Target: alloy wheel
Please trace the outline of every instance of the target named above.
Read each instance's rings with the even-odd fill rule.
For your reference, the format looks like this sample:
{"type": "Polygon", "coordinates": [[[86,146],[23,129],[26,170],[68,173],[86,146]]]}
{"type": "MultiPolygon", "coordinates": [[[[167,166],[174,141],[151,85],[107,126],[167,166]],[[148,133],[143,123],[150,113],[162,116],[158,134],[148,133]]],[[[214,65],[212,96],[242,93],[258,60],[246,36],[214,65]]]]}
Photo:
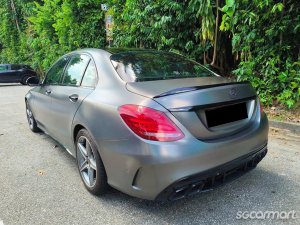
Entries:
{"type": "Polygon", "coordinates": [[[93,152],[93,150],[89,141],[86,137],[82,136],[78,138],[77,147],[77,153],[79,170],[84,182],[87,186],[91,188],[96,184],[97,174],[97,165],[95,156],[93,152]]]}
{"type": "Polygon", "coordinates": [[[32,112],[29,107],[27,102],[26,113],[28,122],[31,129],[33,129],[34,124],[34,120],[32,112]]]}

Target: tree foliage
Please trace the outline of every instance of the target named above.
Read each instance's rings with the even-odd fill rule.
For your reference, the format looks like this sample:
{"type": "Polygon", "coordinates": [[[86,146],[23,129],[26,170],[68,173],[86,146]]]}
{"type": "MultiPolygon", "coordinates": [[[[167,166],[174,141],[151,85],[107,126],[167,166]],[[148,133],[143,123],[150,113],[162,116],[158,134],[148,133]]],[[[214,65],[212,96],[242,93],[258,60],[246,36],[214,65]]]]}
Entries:
{"type": "Polygon", "coordinates": [[[300,91],[300,8],[300,2],[291,0],[276,1],[270,0],[258,1],[260,0],[246,0],[242,1],[237,1],[233,14],[227,16],[229,25],[228,27],[233,35],[232,43],[233,45],[233,52],[240,62],[237,67],[233,72],[239,80],[249,80],[257,89],[263,103],[270,105],[274,101],[279,102],[291,108],[299,101],[300,91]]]}
{"type": "Polygon", "coordinates": [[[1,48],[0,61],[14,63],[27,63],[42,71],[46,69],[61,55],[65,53],[79,48],[92,47],[100,48],[105,46],[105,42],[104,13],[101,9],[100,4],[101,0],[79,0],[75,1],[69,0],[45,0],[37,1],[9,0],[14,2],[17,10],[17,15],[15,15],[8,0],[4,0],[0,0],[0,12],[5,12],[0,15],[1,24],[0,29],[1,33],[0,38],[0,44],[1,48]],[[14,18],[18,18],[21,27],[19,33],[14,23],[14,18]]]}
{"type": "Polygon", "coordinates": [[[151,48],[177,52],[203,63],[226,76],[233,76],[240,80],[250,80],[257,90],[263,103],[267,105],[279,103],[291,108],[295,106],[299,100],[300,88],[300,2],[295,0],[150,0],[16,0],[0,0],[0,62],[19,63],[27,63],[42,71],[46,70],[60,55],[79,48],[92,47],[101,48],[108,44],[105,41],[105,27],[104,22],[105,12],[101,10],[101,4],[106,4],[110,7],[108,13],[113,15],[114,23],[113,45],[122,47],[151,48]]]}

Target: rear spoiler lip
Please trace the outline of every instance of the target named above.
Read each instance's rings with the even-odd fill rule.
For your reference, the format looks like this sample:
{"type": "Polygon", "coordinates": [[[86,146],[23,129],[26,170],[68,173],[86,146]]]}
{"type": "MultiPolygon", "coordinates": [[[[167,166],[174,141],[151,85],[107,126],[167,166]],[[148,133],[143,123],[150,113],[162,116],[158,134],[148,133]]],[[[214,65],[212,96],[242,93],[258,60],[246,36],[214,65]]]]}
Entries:
{"type": "Polygon", "coordinates": [[[245,98],[237,99],[229,101],[215,103],[202,105],[184,107],[174,108],[170,108],[169,111],[172,112],[182,112],[197,111],[197,110],[213,108],[222,106],[227,105],[234,104],[251,100],[255,100],[257,97],[257,95],[253,95],[245,98]]]}
{"type": "Polygon", "coordinates": [[[171,90],[155,96],[152,98],[158,98],[173,95],[181,93],[187,92],[204,89],[217,87],[222,86],[237,84],[250,84],[250,82],[248,81],[243,81],[241,82],[236,82],[220,83],[207,85],[197,86],[188,87],[178,88],[171,90]]]}

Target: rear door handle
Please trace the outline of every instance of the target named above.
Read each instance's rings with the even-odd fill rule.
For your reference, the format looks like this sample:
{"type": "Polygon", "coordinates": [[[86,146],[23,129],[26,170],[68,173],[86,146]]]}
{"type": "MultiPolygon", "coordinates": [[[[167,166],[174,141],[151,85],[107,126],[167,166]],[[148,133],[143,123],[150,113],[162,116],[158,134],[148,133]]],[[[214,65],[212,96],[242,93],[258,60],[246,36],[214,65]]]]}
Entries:
{"type": "Polygon", "coordinates": [[[47,90],[44,92],[48,95],[52,94],[51,93],[51,90],[47,90]]]}
{"type": "Polygon", "coordinates": [[[72,94],[74,95],[70,95],[69,98],[72,102],[76,102],[78,99],[78,95],[76,94],[72,94]]]}

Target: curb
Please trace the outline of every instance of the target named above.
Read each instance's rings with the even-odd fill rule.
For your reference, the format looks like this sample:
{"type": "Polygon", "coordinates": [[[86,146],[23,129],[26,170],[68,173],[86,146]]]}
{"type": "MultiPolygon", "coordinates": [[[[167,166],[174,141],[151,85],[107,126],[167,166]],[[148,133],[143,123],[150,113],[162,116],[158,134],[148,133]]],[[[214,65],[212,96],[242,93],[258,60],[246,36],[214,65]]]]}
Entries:
{"type": "Polygon", "coordinates": [[[269,120],[269,126],[272,127],[281,129],[285,129],[290,131],[296,134],[300,134],[300,124],[284,122],[275,121],[273,120],[269,120]]]}

